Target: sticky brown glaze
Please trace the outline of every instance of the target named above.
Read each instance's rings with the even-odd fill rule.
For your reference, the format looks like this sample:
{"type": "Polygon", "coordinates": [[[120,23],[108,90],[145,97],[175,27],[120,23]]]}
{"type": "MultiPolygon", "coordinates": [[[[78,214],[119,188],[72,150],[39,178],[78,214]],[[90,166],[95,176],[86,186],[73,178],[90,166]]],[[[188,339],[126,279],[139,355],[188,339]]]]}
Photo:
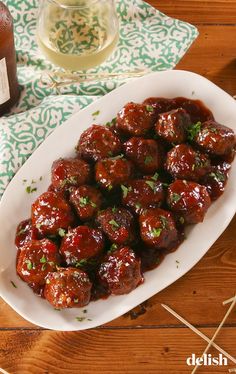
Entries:
{"type": "Polygon", "coordinates": [[[37,236],[37,230],[32,226],[32,222],[31,219],[26,219],[28,220],[23,220],[17,227],[15,237],[15,244],[18,249],[24,246],[27,242],[38,239],[37,236]]]}
{"type": "Polygon", "coordinates": [[[47,239],[40,240],[33,240],[26,243],[21,249],[18,256],[17,265],[17,272],[21,279],[30,285],[36,293],[40,293],[42,288],[45,284],[45,280],[48,273],[56,271],[56,267],[60,264],[60,261],[57,247],[53,242],[47,239]]]}
{"type": "Polygon", "coordinates": [[[116,126],[117,130],[124,134],[131,136],[140,136],[144,135],[153,127],[155,120],[155,112],[152,106],[130,102],[131,103],[127,103],[117,115],[116,126]]]}
{"type": "Polygon", "coordinates": [[[86,160],[95,162],[102,159],[118,155],[121,151],[121,143],[119,138],[107,127],[100,125],[93,125],[83,132],[80,138],[76,148],[78,155],[82,158],[86,160]]]}
{"type": "Polygon", "coordinates": [[[167,202],[171,211],[177,214],[181,222],[185,224],[190,224],[202,222],[207,211],[211,204],[211,199],[208,192],[206,187],[201,185],[197,183],[184,180],[177,180],[170,184],[168,189],[167,202]]]}
{"type": "Polygon", "coordinates": [[[72,186],[79,186],[88,183],[90,178],[90,167],[88,163],[83,160],[76,158],[69,158],[65,159],[61,158],[53,162],[51,172],[51,181],[53,186],[55,190],[62,191],[60,190],[65,190],[72,186]]]}
{"type": "Polygon", "coordinates": [[[101,264],[99,270],[99,276],[101,281],[107,288],[109,293],[113,295],[121,295],[126,294],[130,292],[136,288],[139,284],[143,282],[143,277],[141,273],[141,261],[137,257],[132,249],[128,247],[124,247],[107,255],[103,262],[101,264]]]}
{"type": "Polygon", "coordinates": [[[37,198],[35,202],[32,205],[31,214],[32,224],[37,231],[40,236],[54,235],[58,234],[59,229],[66,229],[74,223],[74,216],[72,212],[71,208],[68,202],[63,198],[59,195],[53,192],[45,192],[37,198]]]}
{"type": "Polygon", "coordinates": [[[153,209],[148,209],[142,212],[139,218],[140,229],[141,237],[144,243],[148,246],[156,248],[163,248],[170,249],[175,246],[178,241],[178,232],[176,228],[174,219],[173,215],[169,212],[165,210],[158,208],[153,209]]]}
{"type": "Polygon", "coordinates": [[[97,229],[93,229],[89,227],[84,225],[85,226],[79,226],[73,229],[70,229],[67,234],[63,238],[61,243],[60,252],[65,263],[70,266],[73,265],[77,265],[82,260],[86,260],[96,256],[101,253],[104,247],[104,239],[103,235],[101,231],[97,229]]]}
{"type": "Polygon", "coordinates": [[[121,184],[127,182],[132,176],[134,169],[132,162],[121,157],[119,158],[111,158],[103,160],[97,162],[95,166],[95,177],[96,181],[101,187],[110,191],[121,184]]]}
{"type": "Polygon", "coordinates": [[[132,180],[127,184],[121,186],[122,190],[122,204],[129,208],[134,212],[138,214],[142,212],[143,209],[151,207],[155,207],[159,206],[162,201],[163,201],[165,196],[162,183],[154,177],[147,177],[147,179],[142,179],[132,180]]]}
{"type": "Polygon", "coordinates": [[[124,245],[129,244],[135,241],[136,237],[135,232],[135,225],[133,216],[127,209],[118,207],[112,207],[114,208],[109,207],[98,214],[97,221],[99,225],[102,230],[107,236],[111,242],[124,245]]]}
{"type": "Polygon", "coordinates": [[[187,139],[187,129],[191,124],[191,120],[189,114],[183,108],[179,108],[159,115],[158,120],[155,127],[156,134],[170,143],[179,144],[184,143],[187,139]]]}
{"type": "Polygon", "coordinates": [[[233,130],[212,120],[200,124],[199,130],[193,140],[206,152],[216,155],[224,155],[230,153],[235,145],[235,136],[233,130]]]}
{"type": "Polygon", "coordinates": [[[225,189],[226,184],[228,180],[229,175],[229,171],[231,166],[229,163],[224,162],[216,166],[212,166],[209,172],[202,178],[201,183],[206,186],[208,192],[210,196],[212,201],[213,201],[219,198],[223,193],[225,189]]]}
{"type": "Polygon", "coordinates": [[[69,267],[68,269],[61,268],[56,271],[58,272],[49,273],[46,278],[46,282],[44,290],[44,296],[54,308],[59,309],[67,308],[84,307],[89,303],[91,294],[91,289],[92,285],[87,274],[81,270],[69,267]]]}
{"type": "Polygon", "coordinates": [[[151,139],[146,139],[139,137],[133,137],[126,142],[125,142],[123,146],[125,151],[126,157],[134,162],[134,163],[139,169],[142,173],[147,174],[153,174],[159,169],[163,166],[164,160],[164,148],[160,143],[155,140],[151,139]]]}
{"type": "Polygon", "coordinates": [[[86,221],[91,219],[96,215],[100,208],[101,207],[103,198],[101,193],[97,188],[87,185],[83,185],[85,186],[80,186],[79,188],[75,188],[70,190],[70,195],[69,200],[74,207],[78,216],[82,221],[86,221]]]}
{"type": "Polygon", "coordinates": [[[195,181],[199,181],[210,169],[210,160],[207,155],[193,149],[190,145],[186,144],[181,144],[176,146],[169,151],[167,155],[166,165],[166,169],[174,178],[190,180],[195,181]]]}

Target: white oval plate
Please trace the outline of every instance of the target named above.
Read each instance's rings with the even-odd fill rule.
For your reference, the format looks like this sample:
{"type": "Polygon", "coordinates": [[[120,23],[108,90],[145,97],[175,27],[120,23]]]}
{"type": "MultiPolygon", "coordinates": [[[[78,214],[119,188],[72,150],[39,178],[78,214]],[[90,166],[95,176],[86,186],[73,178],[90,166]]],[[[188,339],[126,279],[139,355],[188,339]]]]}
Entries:
{"type": "Polygon", "coordinates": [[[16,250],[14,244],[14,238],[16,226],[20,221],[29,217],[31,204],[39,194],[45,191],[50,183],[50,168],[53,161],[62,156],[70,156],[74,154],[74,147],[82,132],[94,122],[92,114],[99,110],[100,114],[96,117],[96,123],[104,124],[114,118],[119,110],[129,101],[141,102],[148,97],[152,96],[173,97],[182,96],[194,99],[201,99],[212,111],[217,121],[231,127],[236,131],[236,103],[228,94],[206,79],[194,73],[183,71],[166,71],[152,74],[130,82],[115,90],[74,115],[59,128],[54,131],[33,154],[15,176],[7,188],[0,204],[0,296],[18,313],[30,322],[45,328],[68,331],[88,329],[108,322],[122,315],[142,302],[168,286],[184,275],[188,271],[199,261],[228,225],[236,210],[236,163],[233,164],[226,190],[223,196],[211,206],[203,223],[193,226],[187,233],[187,238],[177,251],[167,256],[160,266],[152,271],[145,273],[145,282],[128,295],[108,297],[108,299],[92,302],[86,307],[87,313],[83,313],[83,309],[75,309],[56,311],[44,300],[34,295],[31,289],[17,277],[15,269],[16,250]],[[37,180],[37,192],[26,194],[24,180],[37,180]],[[15,283],[17,288],[13,287],[11,280],[15,283]],[[80,321],[75,317],[82,317],[80,321]],[[43,181],[39,181],[41,175],[43,181]],[[176,259],[179,263],[177,268],[176,259]]]}

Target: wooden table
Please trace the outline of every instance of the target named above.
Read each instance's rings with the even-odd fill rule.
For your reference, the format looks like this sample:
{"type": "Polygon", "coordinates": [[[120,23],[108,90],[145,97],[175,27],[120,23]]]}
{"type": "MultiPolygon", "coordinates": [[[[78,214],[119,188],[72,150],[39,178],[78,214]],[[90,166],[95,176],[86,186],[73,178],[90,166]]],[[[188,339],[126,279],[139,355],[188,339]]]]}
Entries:
{"type": "MultiPolygon", "coordinates": [[[[226,307],[222,307],[222,301],[234,295],[236,288],[236,216],[224,233],[204,257],[189,273],[172,285],[151,299],[143,306],[136,309],[142,315],[131,313],[97,329],[81,332],[54,332],[41,329],[25,321],[3,302],[0,302],[0,366],[11,373],[28,374],[55,373],[59,374],[80,373],[131,373],[182,374],[192,372],[186,364],[186,358],[194,353],[198,356],[203,352],[206,343],[162,309],[160,303],[166,303],[185,317],[207,335],[211,337],[226,311],[226,307]]],[[[148,2],[168,15],[193,23],[198,27],[201,34],[176,68],[193,71],[205,76],[232,95],[236,95],[236,0],[203,1],[199,0],[149,0],[148,2]]],[[[228,319],[217,340],[219,345],[236,357],[236,309],[228,319]]],[[[227,367],[201,367],[198,373],[227,373],[232,363],[227,367]]],[[[212,354],[219,355],[215,350],[210,349],[212,354]]]]}

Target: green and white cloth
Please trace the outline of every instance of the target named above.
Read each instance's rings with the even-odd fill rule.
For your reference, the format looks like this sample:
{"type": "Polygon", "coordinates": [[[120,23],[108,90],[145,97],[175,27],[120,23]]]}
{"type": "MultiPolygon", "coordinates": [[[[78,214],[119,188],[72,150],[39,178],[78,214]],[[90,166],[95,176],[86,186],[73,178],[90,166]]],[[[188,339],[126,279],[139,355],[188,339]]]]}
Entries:
{"type": "MultiPolygon", "coordinates": [[[[2,0],[9,8],[14,19],[16,53],[17,51],[18,75],[22,90],[20,101],[17,107],[13,108],[11,115],[0,118],[0,196],[2,195],[7,185],[15,173],[38,146],[54,129],[79,110],[123,83],[120,79],[101,82],[93,82],[73,85],[63,88],[58,96],[56,91],[42,86],[41,81],[42,71],[55,69],[42,55],[38,49],[35,37],[38,0],[2,0]]],[[[105,72],[120,73],[128,70],[145,69],[153,71],[172,69],[183,56],[198,34],[197,29],[190,24],[168,17],[141,0],[116,0],[117,10],[120,23],[120,39],[113,55],[99,67],[89,71],[94,73],[105,72]]]]}

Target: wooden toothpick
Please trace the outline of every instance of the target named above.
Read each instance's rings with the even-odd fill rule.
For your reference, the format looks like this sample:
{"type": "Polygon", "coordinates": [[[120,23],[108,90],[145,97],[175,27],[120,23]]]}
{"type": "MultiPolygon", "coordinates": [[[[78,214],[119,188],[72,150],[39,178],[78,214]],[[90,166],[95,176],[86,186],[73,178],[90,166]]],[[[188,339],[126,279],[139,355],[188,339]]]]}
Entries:
{"type": "MultiPolygon", "coordinates": [[[[174,316],[180,321],[188,327],[194,332],[198,335],[203,339],[209,343],[211,342],[211,339],[209,338],[196,328],[186,320],[178,314],[172,309],[166,305],[165,304],[161,304],[163,308],[164,308],[174,316]]],[[[234,363],[236,364],[236,359],[233,357],[219,346],[216,343],[212,342],[212,346],[215,348],[230,360],[234,363]]]]}

